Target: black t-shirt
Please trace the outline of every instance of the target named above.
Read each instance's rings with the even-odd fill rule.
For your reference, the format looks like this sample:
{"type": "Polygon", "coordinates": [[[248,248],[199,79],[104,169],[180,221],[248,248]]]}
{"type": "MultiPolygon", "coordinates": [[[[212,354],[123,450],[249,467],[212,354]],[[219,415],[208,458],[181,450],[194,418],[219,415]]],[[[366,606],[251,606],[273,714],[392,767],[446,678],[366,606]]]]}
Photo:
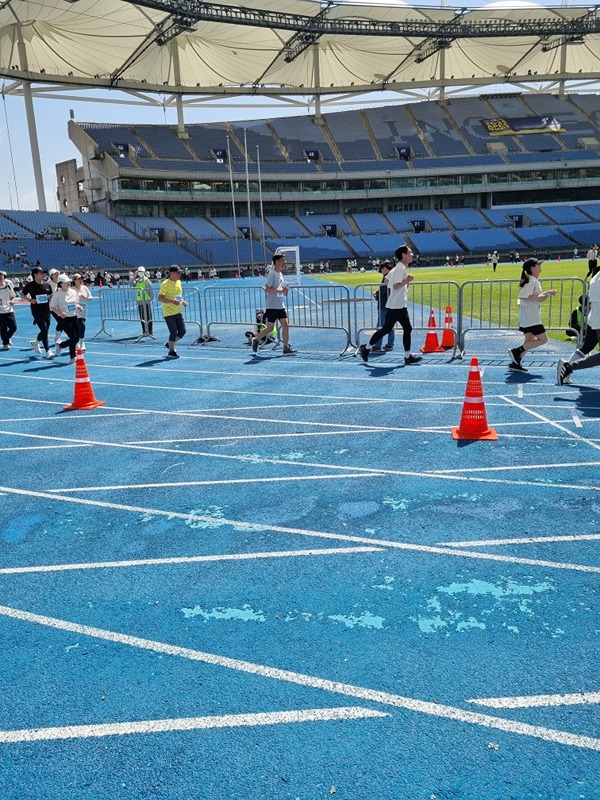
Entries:
{"type": "Polygon", "coordinates": [[[31,298],[36,297],[36,303],[31,304],[31,310],[33,314],[42,312],[43,310],[49,313],[49,302],[52,295],[52,289],[48,283],[39,284],[33,280],[31,280],[22,288],[22,295],[26,295],[31,298]]]}

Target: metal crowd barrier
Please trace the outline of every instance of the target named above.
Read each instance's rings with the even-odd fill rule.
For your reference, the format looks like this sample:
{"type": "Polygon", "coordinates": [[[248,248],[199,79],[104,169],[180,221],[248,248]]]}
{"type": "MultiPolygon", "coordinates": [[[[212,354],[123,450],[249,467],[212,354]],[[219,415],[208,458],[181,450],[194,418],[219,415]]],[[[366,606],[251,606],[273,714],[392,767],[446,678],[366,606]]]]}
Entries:
{"type": "MultiPolygon", "coordinates": [[[[138,323],[140,331],[136,341],[146,338],[156,338],[142,332],[141,320],[139,316],[135,290],[128,286],[116,286],[111,289],[104,287],[100,290],[99,297],[101,328],[90,338],[94,339],[102,333],[110,337],[115,333],[107,328],[107,323],[138,323]]],[[[202,331],[202,320],[198,290],[194,288],[187,288],[183,286],[183,297],[189,305],[182,310],[186,324],[198,325],[200,337],[202,331]]],[[[153,326],[163,323],[162,307],[156,298],[159,290],[155,288],[155,298],[151,304],[153,320],[153,326]]]]}
{"type": "MultiPolygon", "coordinates": [[[[518,331],[518,302],[519,284],[514,280],[466,281],[461,287],[458,312],[459,320],[459,345],[461,352],[465,352],[465,339],[467,333],[475,331],[518,331]]],[[[542,285],[543,290],[557,289],[557,295],[549,298],[541,304],[541,312],[543,326],[549,331],[566,330],[569,326],[571,311],[579,305],[579,297],[586,294],[585,279],[574,277],[572,278],[543,278],[542,285]]],[[[578,345],[583,342],[583,330],[579,332],[578,345]]]]}
{"type": "MultiPolygon", "coordinates": [[[[346,352],[351,345],[350,294],[348,287],[341,284],[334,286],[312,286],[290,287],[285,303],[290,326],[293,328],[341,330],[345,335],[346,341],[342,354],[346,352]]],[[[252,328],[255,324],[256,310],[265,308],[265,293],[262,286],[222,288],[218,286],[208,286],[203,290],[201,304],[206,333],[210,335],[211,325],[241,325],[252,328]]]]}
{"type": "MultiPolygon", "coordinates": [[[[479,331],[518,331],[518,283],[514,280],[466,281],[462,286],[452,281],[410,284],[408,312],[415,330],[428,331],[430,311],[435,310],[437,333],[444,331],[446,306],[451,306],[456,345],[452,354],[464,353],[466,334],[479,331]]],[[[341,330],[345,337],[344,354],[352,346],[358,347],[362,335],[373,332],[377,326],[377,304],[371,294],[379,288],[379,283],[357,285],[351,297],[349,288],[343,284],[335,285],[290,287],[285,305],[292,328],[341,330]]],[[[184,310],[185,324],[198,326],[198,338],[209,334],[213,325],[254,326],[256,310],[265,308],[265,294],[262,286],[224,287],[217,284],[200,289],[183,287],[183,295],[189,305],[184,310]]],[[[581,278],[544,278],[543,289],[557,288],[557,295],[542,303],[542,322],[548,331],[567,330],[571,311],[579,305],[579,297],[586,294],[586,282],[581,278]]],[[[113,331],[107,329],[107,323],[137,323],[140,332],[136,341],[143,338],[134,289],[128,287],[116,287],[111,289],[103,288],[99,294],[101,328],[92,338],[102,333],[113,337],[113,331]]],[[[162,310],[156,298],[152,304],[154,324],[163,323],[162,310]]],[[[583,332],[579,332],[578,345],[583,341],[583,332]]]]}
{"type": "MultiPolygon", "coordinates": [[[[408,308],[413,330],[428,330],[431,309],[435,312],[436,330],[439,334],[444,328],[446,306],[452,307],[453,323],[449,330],[454,331],[456,344],[453,352],[453,356],[458,348],[459,337],[458,316],[460,285],[452,281],[441,281],[429,283],[420,283],[412,282],[409,287],[409,295],[408,308]]],[[[378,310],[378,303],[373,297],[373,293],[379,289],[380,283],[374,284],[362,284],[354,289],[354,308],[353,343],[358,348],[362,334],[371,334],[377,328],[378,310]]]]}

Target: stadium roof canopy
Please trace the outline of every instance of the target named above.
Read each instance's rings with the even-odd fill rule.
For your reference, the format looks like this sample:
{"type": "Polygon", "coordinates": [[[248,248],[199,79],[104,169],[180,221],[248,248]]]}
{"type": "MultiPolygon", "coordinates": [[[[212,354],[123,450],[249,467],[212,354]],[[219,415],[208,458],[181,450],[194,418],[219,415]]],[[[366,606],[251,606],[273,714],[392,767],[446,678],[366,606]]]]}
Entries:
{"type": "Polygon", "coordinates": [[[528,2],[494,3],[481,8],[417,7],[402,2],[358,3],[300,0],[244,0],[244,4],[204,2],[193,0],[0,0],[0,69],[5,93],[19,93],[25,85],[46,97],[66,87],[115,89],[129,93],[132,101],[163,94],[163,103],[192,104],[202,98],[249,95],[277,96],[281,99],[344,97],[346,103],[360,94],[386,90],[412,99],[426,91],[429,98],[498,84],[558,91],[574,80],[578,91],[596,87],[600,74],[600,15],[597,6],[550,8],[528,2]]]}

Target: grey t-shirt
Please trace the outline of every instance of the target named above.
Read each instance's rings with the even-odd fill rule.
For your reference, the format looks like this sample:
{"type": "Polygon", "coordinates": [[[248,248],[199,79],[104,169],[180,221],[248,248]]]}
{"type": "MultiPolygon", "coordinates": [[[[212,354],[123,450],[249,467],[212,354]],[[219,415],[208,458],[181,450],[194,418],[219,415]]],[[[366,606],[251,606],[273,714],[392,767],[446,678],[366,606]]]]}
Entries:
{"type": "MultiPolygon", "coordinates": [[[[265,287],[270,287],[276,289],[280,292],[287,286],[282,274],[275,269],[271,269],[267,276],[265,283],[265,287]]],[[[279,310],[286,308],[285,307],[283,294],[275,294],[266,292],[266,309],[279,310]]]]}

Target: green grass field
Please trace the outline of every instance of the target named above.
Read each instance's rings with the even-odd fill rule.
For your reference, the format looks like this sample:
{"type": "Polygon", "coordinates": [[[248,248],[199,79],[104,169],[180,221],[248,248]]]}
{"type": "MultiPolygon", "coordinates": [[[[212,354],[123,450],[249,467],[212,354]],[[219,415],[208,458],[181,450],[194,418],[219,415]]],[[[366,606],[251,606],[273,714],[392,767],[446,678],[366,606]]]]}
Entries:
{"type": "MultiPolygon", "coordinates": [[[[479,265],[450,268],[445,267],[415,268],[410,270],[415,278],[415,282],[427,282],[452,281],[462,285],[465,281],[494,280],[513,280],[518,283],[521,273],[520,264],[504,264],[500,263],[495,274],[491,268],[484,265],[479,265]]],[[[558,278],[577,277],[584,278],[587,272],[587,259],[580,259],[576,261],[570,260],[552,261],[544,262],[540,279],[543,283],[544,278],[558,278]]],[[[366,283],[380,283],[380,276],[378,271],[368,270],[364,273],[330,273],[324,276],[318,275],[312,276],[354,287],[366,283]]]]}

